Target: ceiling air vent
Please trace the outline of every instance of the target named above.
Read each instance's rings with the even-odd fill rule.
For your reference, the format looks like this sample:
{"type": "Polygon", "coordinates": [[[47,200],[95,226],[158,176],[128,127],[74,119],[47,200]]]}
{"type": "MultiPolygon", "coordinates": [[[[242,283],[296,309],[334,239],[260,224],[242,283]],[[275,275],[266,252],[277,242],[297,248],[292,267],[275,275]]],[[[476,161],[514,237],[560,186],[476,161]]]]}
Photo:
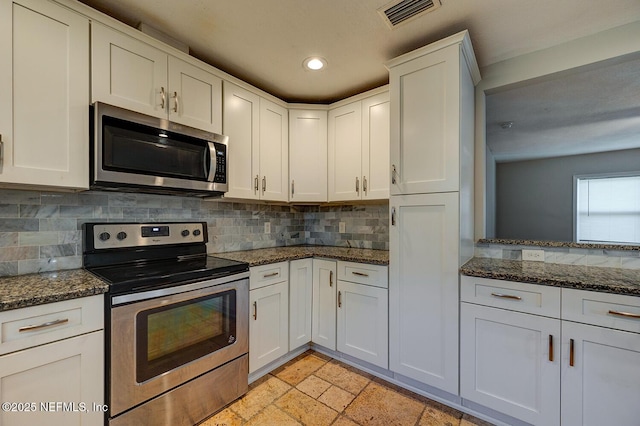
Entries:
{"type": "Polygon", "coordinates": [[[387,24],[392,28],[402,23],[405,23],[412,19],[434,10],[440,7],[440,0],[394,0],[378,10],[387,24]]]}

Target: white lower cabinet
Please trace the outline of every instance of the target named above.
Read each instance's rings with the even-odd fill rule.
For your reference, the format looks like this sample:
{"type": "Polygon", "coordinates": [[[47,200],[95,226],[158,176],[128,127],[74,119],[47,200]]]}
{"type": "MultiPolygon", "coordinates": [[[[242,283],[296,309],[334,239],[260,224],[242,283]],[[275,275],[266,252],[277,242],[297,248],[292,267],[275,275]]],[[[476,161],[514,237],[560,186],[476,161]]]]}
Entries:
{"type": "Polygon", "coordinates": [[[636,425],[640,416],[640,297],[536,285],[462,276],[461,300],[460,363],[461,397],[528,423],[536,425],[636,425]]]}
{"type": "Polygon", "coordinates": [[[290,262],[289,281],[289,350],[291,351],[311,342],[312,320],[312,302],[313,280],[313,258],[294,260],[290,262]]]}
{"type": "Polygon", "coordinates": [[[0,312],[2,336],[0,363],[0,400],[5,404],[0,412],[0,425],[7,426],[33,424],[62,425],[94,425],[103,423],[103,412],[95,408],[104,404],[104,371],[103,296],[84,298],[8,311],[0,312]]]}
{"type": "Polygon", "coordinates": [[[633,425],[640,424],[640,325],[640,297],[563,289],[562,298],[562,316],[573,320],[562,322],[562,421],[562,426],[583,425],[633,425]],[[576,319],[590,324],[575,323],[576,319]],[[598,325],[605,325],[616,329],[606,328],[598,325]]]}
{"type": "Polygon", "coordinates": [[[545,425],[558,425],[560,420],[560,319],[550,318],[467,303],[461,303],[460,396],[464,398],[532,424],[545,425]]]}
{"type": "Polygon", "coordinates": [[[252,373],[287,353],[289,341],[289,307],[288,296],[289,292],[288,271],[288,262],[281,262],[276,264],[260,266],[251,268],[250,289],[250,307],[249,348],[249,373],[252,373]]]}
{"type": "Polygon", "coordinates": [[[388,292],[387,288],[382,288],[338,280],[337,337],[337,350],[385,369],[388,368],[388,292]]]}
{"type": "Polygon", "coordinates": [[[332,350],[336,350],[336,317],[337,295],[337,267],[335,261],[317,259],[313,259],[313,292],[312,315],[312,342],[332,350]]]}

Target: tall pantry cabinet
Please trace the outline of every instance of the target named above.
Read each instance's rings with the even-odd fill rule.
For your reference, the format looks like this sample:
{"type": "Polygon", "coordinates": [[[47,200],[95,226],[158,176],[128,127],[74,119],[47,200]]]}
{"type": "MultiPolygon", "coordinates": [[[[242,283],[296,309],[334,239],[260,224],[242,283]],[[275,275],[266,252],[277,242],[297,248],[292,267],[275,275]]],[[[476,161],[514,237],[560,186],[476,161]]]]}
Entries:
{"type": "Polygon", "coordinates": [[[481,79],[468,32],[464,31],[394,59],[386,64],[390,72],[391,132],[391,148],[389,304],[390,369],[397,374],[455,395],[458,395],[459,267],[473,256],[473,180],[474,86],[481,79]]]}

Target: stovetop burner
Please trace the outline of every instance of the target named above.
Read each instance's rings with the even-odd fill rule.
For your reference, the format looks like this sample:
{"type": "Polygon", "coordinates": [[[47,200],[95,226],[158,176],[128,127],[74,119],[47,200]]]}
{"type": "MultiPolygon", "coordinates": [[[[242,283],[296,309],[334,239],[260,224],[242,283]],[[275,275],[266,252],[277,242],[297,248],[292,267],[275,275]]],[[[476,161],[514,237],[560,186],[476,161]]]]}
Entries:
{"type": "Polygon", "coordinates": [[[248,271],[248,264],[212,256],[206,254],[207,229],[206,222],[182,223],[84,223],[83,228],[83,260],[85,269],[109,283],[109,294],[118,294],[136,292],[154,288],[162,288],[195,281],[217,278],[248,271]]]}

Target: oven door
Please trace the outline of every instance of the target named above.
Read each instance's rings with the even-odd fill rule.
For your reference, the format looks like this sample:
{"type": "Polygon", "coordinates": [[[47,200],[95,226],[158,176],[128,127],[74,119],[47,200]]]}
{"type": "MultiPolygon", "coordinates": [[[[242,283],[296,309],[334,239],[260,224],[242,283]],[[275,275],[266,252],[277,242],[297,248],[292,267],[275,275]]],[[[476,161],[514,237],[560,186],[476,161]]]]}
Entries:
{"type": "MultiPolygon", "coordinates": [[[[207,281],[166,289],[177,294],[157,297],[157,291],[147,292],[152,298],[112,307],[111,312],[110,347],[110,416],[112,417],[218,367],[248,352],[248,278],[215,285],[220,279],[207,281]],[[204,288],[187,291],[195,286],[204,288]]],[[[145,297],[145,292],[132,295],[139,299],[145,297]]]]}

